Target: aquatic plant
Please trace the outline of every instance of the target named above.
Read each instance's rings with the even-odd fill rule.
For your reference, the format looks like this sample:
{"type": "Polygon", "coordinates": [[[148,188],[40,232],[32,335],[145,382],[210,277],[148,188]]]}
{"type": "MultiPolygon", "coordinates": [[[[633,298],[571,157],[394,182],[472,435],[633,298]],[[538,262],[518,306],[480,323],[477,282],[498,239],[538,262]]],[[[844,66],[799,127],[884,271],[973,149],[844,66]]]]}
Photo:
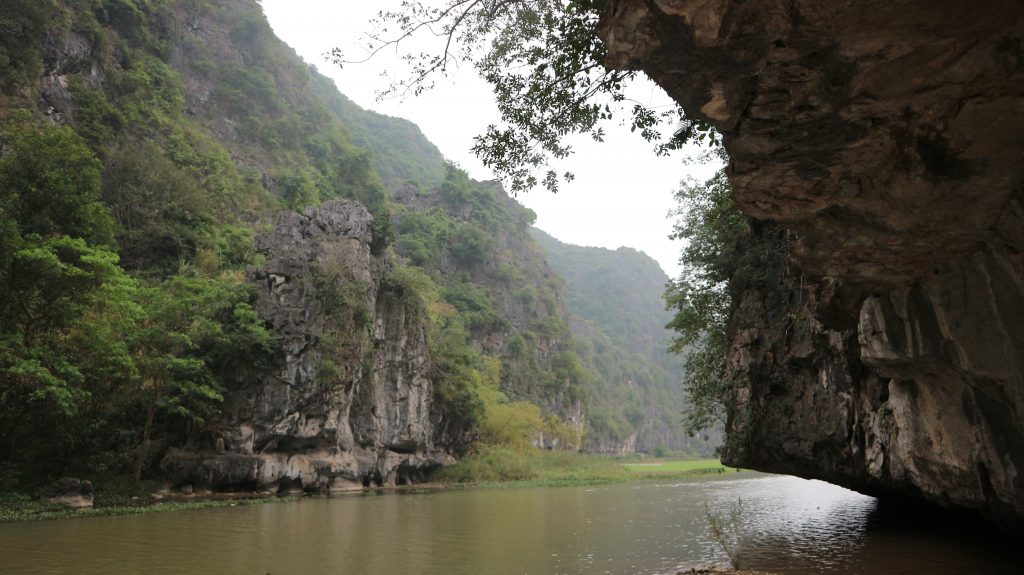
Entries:
{"type": "Polygon", "coordinates": [[[726,513],[712,512],[705,502],[705,512],[710,537],[723,551],[734,569],[741,569],[741,537],[745,518],[742,499],[738,497],[735,503],[730,506],[726,513]]]}

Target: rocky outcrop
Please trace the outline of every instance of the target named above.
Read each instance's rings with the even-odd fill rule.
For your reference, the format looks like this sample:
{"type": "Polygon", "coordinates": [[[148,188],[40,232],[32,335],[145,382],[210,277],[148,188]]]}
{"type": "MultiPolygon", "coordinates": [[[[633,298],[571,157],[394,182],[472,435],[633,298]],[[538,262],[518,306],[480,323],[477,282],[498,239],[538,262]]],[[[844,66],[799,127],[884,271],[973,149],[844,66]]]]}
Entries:
{"type": "Polygon", "coordinates": [[[282,213],[273,231],[257,239],[257,247],[266,254],[266,264],[251,271],[249,280],[256,286],[256,309],[279,336],[282,353],[280,371],[233,393],[225,416],[209,428],[197,445],[170,454],[163,462],[176,486],[195,485],[201,489],[231,489],[344,491],[370,485],[391,485],[415,481],[433,468],[452,461],[443,410],[435,409],[431,364],[426,343],[425,316],[386,281],[389,259],[374,251],[373,218],[367,210],[355,202],[336,200],[300,213],[282,213]]]}
{"type": "Polygon", "coordinates": [[[612,0],[601,25],[612,66],[643,69],[690,112],[709,121],[720,131],[731,159],[729,170],[736,202],[753,218],[775,222],[787,229],[787,253],[773,282],[741,287],[732,323],[729,371],[743,383],[730,414],[727,459],[731,464],[821,478],[876,494],[908,494],[951,507],[977,510],[1008,526],[1024,521],[1024,216],[1024,6],[1010,2],[827,2],[803,0],[741,1],[612,0]]]}
{"type": "Polygon", "coordinates": [[[91,509],[93,505],[93,484],[87,480],[81,480],[76,478],[64,477],[56,481],[45,489],[40,495],[40,499],[49,503],[60,505],[72,509],[91,509]]]}

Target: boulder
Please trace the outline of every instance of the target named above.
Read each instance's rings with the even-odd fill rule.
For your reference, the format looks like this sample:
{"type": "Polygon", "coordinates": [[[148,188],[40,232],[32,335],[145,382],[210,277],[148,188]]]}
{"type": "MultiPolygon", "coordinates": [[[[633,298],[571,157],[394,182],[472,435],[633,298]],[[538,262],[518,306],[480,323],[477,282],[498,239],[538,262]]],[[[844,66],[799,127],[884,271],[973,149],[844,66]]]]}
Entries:
{"type": "Polygon", "coordinates": [[[40,498],[49,503],[58,504],[73,509],[85,509],[93,507],[93,486],[91,481],[68,477],[59,479],[42,491],[40,498]]]}

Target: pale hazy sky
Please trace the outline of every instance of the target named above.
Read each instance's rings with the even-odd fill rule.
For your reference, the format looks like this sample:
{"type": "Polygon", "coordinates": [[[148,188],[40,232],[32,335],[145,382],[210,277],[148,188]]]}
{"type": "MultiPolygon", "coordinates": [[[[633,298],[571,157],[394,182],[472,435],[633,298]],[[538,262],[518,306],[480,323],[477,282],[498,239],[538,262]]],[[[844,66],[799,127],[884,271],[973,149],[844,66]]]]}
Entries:
{"type": "MultiPolygon", "coordinates": [[[[376,12],[397,6],[401,0],[379,0],[372,2],[325,0],[262,0],[262,5],[276,34],[325,75],[334,79],[340,91],[364,108],[414,121],[448,159],[456,162],[478,180],[494,179],[470,151],[473,137],[482,133],[487,125],[499,121],[490,87],[478,77],[470,64],[439,81],[436,88],[417,97],[377,102],[374,95],[388,84],[381,74],[400,75],[405,69],[393,50],[379,54],[367,63],[340,68],[327,61],[323,55],[338,46],[349,59],[360,59],[366,52],[360,46],[376,12]]],[[[577,176],[573,182],[562,185],[558,195],[539,188],[516,198],[538,214],[536,225],[566,243],[614,248],[624,245],[638,249],[656,259],[670,276],[677,274],[680,243],[667,239],[672,225],[666,214],[674,207],[672,193],[688,174],[706,178],[713,168],[684,165],[680,156],[656,158],[650,145],[624,127],[614,125],[607,128],[606,142],[597,144],[584,137],[574,141],[575,154],[555,167],[560,171],[573,171],[577,176]]],[[[648,82],[634,87],[630,96],[648,105],[667,105],[671,102],[655,84],[648,82]]],[[[435,45],[425,37],[414,48],[428,50],[435,45]]],[[[409,51],[414,47],[411,43],[398,47],[409,51]]]]}

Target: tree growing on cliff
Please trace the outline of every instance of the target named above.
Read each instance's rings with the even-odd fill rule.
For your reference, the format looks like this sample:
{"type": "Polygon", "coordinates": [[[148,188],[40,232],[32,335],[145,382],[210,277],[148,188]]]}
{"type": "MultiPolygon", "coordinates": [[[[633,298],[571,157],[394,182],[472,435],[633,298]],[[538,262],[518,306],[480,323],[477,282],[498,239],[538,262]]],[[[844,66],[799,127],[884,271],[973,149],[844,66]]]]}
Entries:
{"type": "Polygon", "coordinates": [[[442,41],[436,50],[407,52],[403,57],[411,72],[380,91],[379,98],[414,96],[433,87],[437,79],[462,63],[470,63],[493,88],[503,123],[493,124],[475,140],[474,153],[501,178],[508,182],[513,193],[526,191],[540,184],[556,192],[560,181],[572,181],[573,173],[557,173],[552,163],[573,153],[565,137],[583,133],[600,142],[605,137],[605,123],[619,117],[649,142],[656,142],[656,153],[664,154],[694,139],[709,139],[713,132],[704,122],[687,118],[680,107],[659,111],[627,97],[627,86],[640,72],[608,69],[604,63],[607,50],[598,35],[598,25],[607,0],[449,0],[430,2],[405,0],[398,10],[380,12],[373,23],[382,32],[367,34],[369,56],[356,62],[347,58],[338,48],[332,51],[333,60],[340,65],[365,62],[383,50],[431,34],[442,41]]]}
{"type": "Polygon", "coordinates": [[[740,291],[746,287],[768,282],[782,252],[782,230],[770,222],[755,222],[742,214],[731,198],[731,187],[723,168],[707,181],[685,180],[675,195],[678,207],[674,214],[677,218],[671,238],[686,241],[679,260],[682,271],[679,276],[670,282],[665,295],[666,305],[676,313],[668,327],[676,332],[669,350],[683,355],[685,372],[683,384],[691,406],[684,417],[687,431],[692,435],[723,422],[736,385],[725,373],[729,318],[740,291]]]}
{"type": "Polygon", "coordinates": [[[682,383],[689,397],[690,408],[685,417],[686,430],[693,434],[723,422],[730,386],[725,376],[726,326],[732,301],[729,282],[737,263],[739,238],[745,231],[746,221],[730,199],[731,190],[723,170],[705,182],[685,181],[676,193],[678,208],[675,212],[677,218],[671,238],[685,241],[686,245],[680,256],[681,274],[669,283],[665,296],[667,306],[676,312],[668,327],[677,332],[669,350],[684,355],[685,376],[682,383]]]}

